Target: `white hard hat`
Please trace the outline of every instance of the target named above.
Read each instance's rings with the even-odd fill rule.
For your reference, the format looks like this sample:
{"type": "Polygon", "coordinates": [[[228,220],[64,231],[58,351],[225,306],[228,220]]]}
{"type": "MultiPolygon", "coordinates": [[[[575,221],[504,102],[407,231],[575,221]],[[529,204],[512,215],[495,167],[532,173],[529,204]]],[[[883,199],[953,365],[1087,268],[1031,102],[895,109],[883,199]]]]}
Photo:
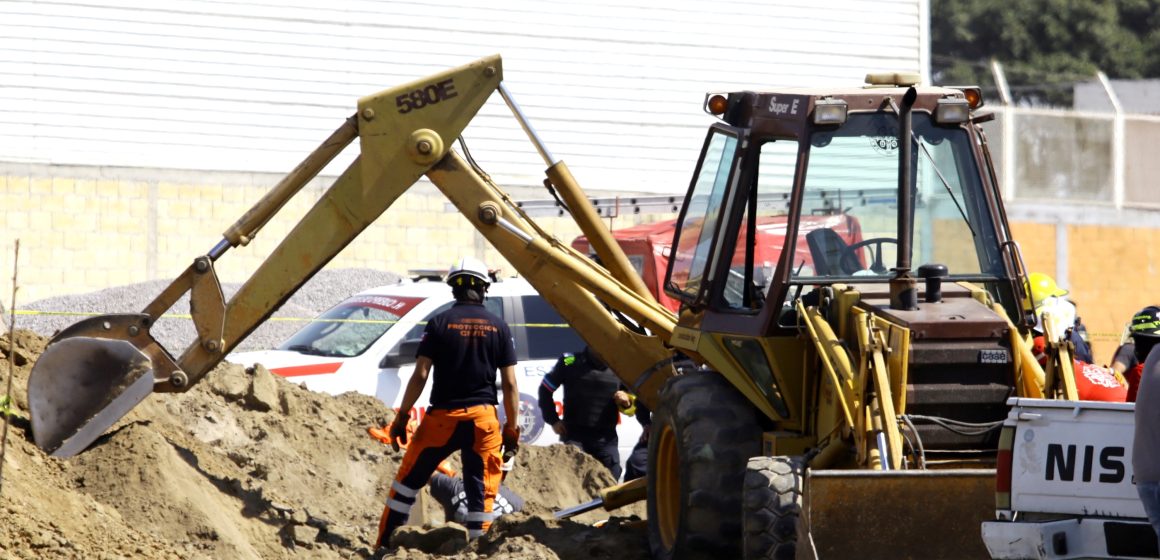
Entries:
{"type": "Polygon", "coordinates": [[[448,284],[454,285],[453,280],[457,277],[465,275],[478,279],[487,284],[491,283],[487,266],[481,260],[471,257],[463,257],[450,268],[447,275],[447,280],[448,284]]]}

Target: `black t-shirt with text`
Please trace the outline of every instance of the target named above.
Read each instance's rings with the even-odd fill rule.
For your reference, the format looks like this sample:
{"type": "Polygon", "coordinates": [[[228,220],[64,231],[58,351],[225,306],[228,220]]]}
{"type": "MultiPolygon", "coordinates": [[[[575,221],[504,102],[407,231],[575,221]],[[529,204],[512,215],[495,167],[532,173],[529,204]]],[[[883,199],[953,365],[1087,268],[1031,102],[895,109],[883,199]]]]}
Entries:
{"type": "Polygon", "coordinates": [[[483,404],[498,404],[495,384],[497,369],[515,365],[517,361],[511,332],[507,324],[480,304],[460,302],[430,320],[426,326],[416,356],[425,356],[432,360],[434,379],[430,399],[432,408],[453,408],[483,404]]]}

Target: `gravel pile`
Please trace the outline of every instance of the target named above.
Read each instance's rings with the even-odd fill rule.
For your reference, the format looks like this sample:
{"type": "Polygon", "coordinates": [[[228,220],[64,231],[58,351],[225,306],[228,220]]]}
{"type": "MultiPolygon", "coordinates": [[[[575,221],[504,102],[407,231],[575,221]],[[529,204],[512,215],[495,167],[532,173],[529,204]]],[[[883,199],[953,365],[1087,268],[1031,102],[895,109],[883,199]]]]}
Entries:
{"type": "MultiPolygon", "coordinates": [[[[235,351],[263,350],[274,348],[304,325],[303,319],[313,318],[352,294],[371,288],[399,282],[403,277],[395,273],[363,268],[321,270],[285,303],[273,316],[239,344],[235,351]]],[[[88,293],[46,298],[17,308],[41,312],[42,314],[19,314],[16,319],[16,327],[30,330],[42,335],[49,336],[91,314],[130,313],[141,312],[172,280],[158,280],[110,288],[88,293]]],[[[187,293],[150,329],[153,336],[176,357],[196,338],[196,331],[189,316],[189,297],[187,293]]],[[[242,284],[232,283],[221,286],[227,302],[242,284]]]]}

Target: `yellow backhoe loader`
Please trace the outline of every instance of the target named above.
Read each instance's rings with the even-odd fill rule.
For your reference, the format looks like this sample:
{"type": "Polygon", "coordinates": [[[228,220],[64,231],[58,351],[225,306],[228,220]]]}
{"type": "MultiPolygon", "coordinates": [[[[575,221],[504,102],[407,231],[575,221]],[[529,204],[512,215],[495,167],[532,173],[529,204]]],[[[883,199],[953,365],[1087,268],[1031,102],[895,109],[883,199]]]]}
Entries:
{"type": "Polygon", "coordinates": [[[979,525],[993,513],[996,443],[1008,396],[1043,396],[1044,372],[1031,356],[1026,337],[1032,316],[1022,305],[1025,273],[1017,244],[1011,239],[981,123],[979,89],[920,87],[914,75],[870,75],[864,87],[707,94],[703,108],[720,120],[709,127],[680,215],[665,277],[665,292],[682,301],[679,315],[656,303],[562,162],[551,155],[505,87],[499,55],[360,99],[356,112],[141,312],[87,318],[56,335],[34,367],[29,385],[35,443],[60,458],[80,453],[150,392],[180,392],[192,386],[414,183],[425,175],[595,349],[654,412],[647,491],[650,546],[656,558],[984,558],[979,525]],[[546,174],[600,258],[601,266],[541,229],[472,161],[451,148],[485,101],[498,90],[548,166],[546,174]],[[344,148],[357,139],[361,153],[228,302],[215,275],[215,260],[250,241],[283,204],[344,148]],[[176,358],[149,334],[154,321],[188,291],[198,338],[176,358]]]}

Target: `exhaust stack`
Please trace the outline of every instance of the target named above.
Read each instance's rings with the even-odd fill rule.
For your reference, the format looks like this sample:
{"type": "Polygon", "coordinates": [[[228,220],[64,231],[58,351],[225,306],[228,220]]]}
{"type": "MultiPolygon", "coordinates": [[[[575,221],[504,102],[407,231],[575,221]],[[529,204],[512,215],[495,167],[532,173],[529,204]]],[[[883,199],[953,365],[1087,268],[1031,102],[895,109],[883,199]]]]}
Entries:
{"type": "Polygon", "coordinates": [[[912,160],[912,108],[917,98],[917,90],[911,86],[904,95],[898,112],[899,122],[899,137],[898,208],[897,220],[898,238],[898,248],[897,261],[893,276],[890,280],[890,308],[900,310],[918,310],[917,284],[915,276],[911,272],[911,262],[913,219],[913,199],[911,166],[912,160]]]}

